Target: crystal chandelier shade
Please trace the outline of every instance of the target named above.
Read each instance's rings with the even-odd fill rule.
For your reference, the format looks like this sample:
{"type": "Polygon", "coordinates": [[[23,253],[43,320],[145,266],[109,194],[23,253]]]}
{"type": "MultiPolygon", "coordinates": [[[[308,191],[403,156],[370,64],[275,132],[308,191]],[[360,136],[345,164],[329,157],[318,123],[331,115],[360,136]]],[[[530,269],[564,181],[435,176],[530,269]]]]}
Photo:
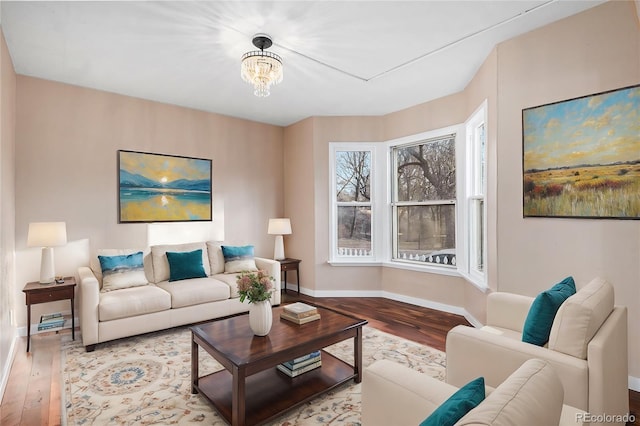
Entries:
{"type": "Polygon", "coordinates": [[[267,36],[263,35],[256,35],[253,40],[253,44],[262,50],[247,52],[242,56],[241,65],[241,77],[245,81],[254,85],[254,94],[259,97],[264,97],[269,96],[271,86],[281,82],[283,78],[283,65],[281,57],[276,54],[269,52],[265,52],[264,49],[272,45],[271,39],[267,36]]]}

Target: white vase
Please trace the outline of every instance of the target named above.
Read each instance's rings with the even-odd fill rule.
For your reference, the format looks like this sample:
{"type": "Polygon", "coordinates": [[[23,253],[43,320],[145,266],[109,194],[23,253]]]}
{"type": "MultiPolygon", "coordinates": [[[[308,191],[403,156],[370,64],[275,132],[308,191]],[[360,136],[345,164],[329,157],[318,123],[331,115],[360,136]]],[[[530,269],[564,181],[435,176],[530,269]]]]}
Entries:
{"type": "Polygon", "coordinates": [[[250,327],[254,334],[258,336],[264,336],[268,334],[272,326],[273,318],[271,305],[269,299],[264,301],[251,303],[249,306],[249,321],[250,327]]]}

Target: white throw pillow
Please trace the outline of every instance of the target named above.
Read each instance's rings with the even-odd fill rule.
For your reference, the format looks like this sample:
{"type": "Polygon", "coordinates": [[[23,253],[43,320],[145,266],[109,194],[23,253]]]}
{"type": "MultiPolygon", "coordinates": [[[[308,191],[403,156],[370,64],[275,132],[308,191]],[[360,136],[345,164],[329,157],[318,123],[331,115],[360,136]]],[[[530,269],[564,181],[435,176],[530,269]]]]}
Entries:
{"type": "Polygon", "coordinates": [[[146,281],[149,282],[153,277],[149,255],[149,249],[124,248],[126,249],[98,249],[95,256],[91,256],[89,266],[98,281],[101,289],[103,284],[103,279],[101,265],[98,256],[108,256],[127,255],[141,251],[143,252],[144,268],[146,281]]]}
{"type": "Polygon", "coordinates": [[[143,251],[125,255],[105,256],[102,255],[98,256],[101,266],[103,281],[101,292],[105,292],[133,287],[143,286],[149,284],[144,272],[143,257],[143,251]]]}
{"type": "Polygon", "coordinates": [[[166,245],[157,245],[151,247],[151,254],[153,266],[153,279],[155,284],[164,281],[168,281],[170,277],[170,270],[168,261],[166,256],[166,252],[189,252],[200,249],[202,250],[203,264],[204,269],[207,276],[211,275],[207,246],[204,242],[196,242],[198,243],[193,243],[166,245]]]}
{"type": "Polygon", "coordinates": [[[222,242],[209,241],[205,244],[207,244],[208,255],[210,264],[211,275],[222,274],[225,270],[225,263],[224,256],[222,250],[222,242]]]}
{"type": "Polygon", "coordinates": [[[500,426],[525,425],[532,424],[532,418],[536,425],[558,425],[561,416],[564,394],[563,386],[553,367],[546,361],[538,359],[530,359],[514,372],[476,407],[467,413],[456,425],[485,425],[500,426]]]}
{"type": "Polygon", "coordinates": [[[578,290],[576,294],[568,298],[561,306],[557,313],[552,326],[548,345],[549,349],[560,352],[582,359],[587,359],[587,346],[595,334],[614,308],[614,291],[612,285],[602,278],[596,278],[584,287],[578,290]]]}

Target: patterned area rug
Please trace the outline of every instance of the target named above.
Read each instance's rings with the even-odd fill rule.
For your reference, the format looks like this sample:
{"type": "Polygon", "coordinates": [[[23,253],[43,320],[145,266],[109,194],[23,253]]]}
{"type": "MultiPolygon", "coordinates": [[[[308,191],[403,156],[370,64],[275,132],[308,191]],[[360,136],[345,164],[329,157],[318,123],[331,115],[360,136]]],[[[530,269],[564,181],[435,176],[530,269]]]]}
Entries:
{"type": "MultiPolygon", "coordinates": [[[[120,340],[99,345],[95,352],[86,353],[80,339],[63,343],[63,414],[62,425],[120,425],[187,424],[226,425],[224,421],[204,398],[190,393],[190,332],[188,326],[120,340]]],[[[380,359],[390,359],[444,381],[445,357],[443,352],[365,326],[363,336],[363,362],[365,367],[380,359]]],[[[303,426],[332,424],[360,425],[360,385],[352,381],[285,414],[270,424],[286,426],[303,426]]],[[[326,348],[331,353],[347,362],[353,363],[353,339],[326,348]]],[[[223,368],[200,348],[200,371],[203,375],[223,368]]]]}

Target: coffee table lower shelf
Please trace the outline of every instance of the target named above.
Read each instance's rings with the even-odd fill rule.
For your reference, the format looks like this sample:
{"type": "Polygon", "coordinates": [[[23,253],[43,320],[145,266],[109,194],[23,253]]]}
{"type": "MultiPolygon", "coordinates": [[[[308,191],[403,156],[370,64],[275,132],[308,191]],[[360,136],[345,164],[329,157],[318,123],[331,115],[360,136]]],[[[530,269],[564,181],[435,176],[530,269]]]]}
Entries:
{"type": "MultiPolygon", "coordinates": [[[[322,366],[293,378],[289,377],[274,367],[252,375],[246,378],[245,412],[245,425],[258,425],[273,419],[288,411],[356,377],[354,367],[322,350],[322,366]]],[[[221,416],[230,424],[232,423],[232,374],[226,370],[222,370],[199,378],[196,389],[211,402],[221,416]]]]}

